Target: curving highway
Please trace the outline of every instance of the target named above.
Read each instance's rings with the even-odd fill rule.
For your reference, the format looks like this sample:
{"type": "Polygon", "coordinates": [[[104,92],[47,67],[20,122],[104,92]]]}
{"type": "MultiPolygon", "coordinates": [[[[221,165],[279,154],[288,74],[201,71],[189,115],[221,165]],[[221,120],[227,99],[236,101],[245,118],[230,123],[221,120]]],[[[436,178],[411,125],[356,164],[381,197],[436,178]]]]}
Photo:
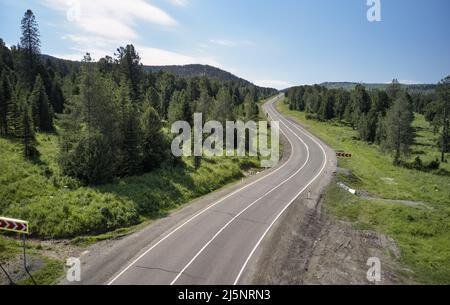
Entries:
{"type": "Polygon", "coordinates": [[[247,184],[222,197],[211,202],[202,209],[184,219],[156,238],[124,265],[106,281],[108,285],[138,284],[143,285],[160,285],[239,284],[246,269],[266,236],[287,209],[299,196],[308,191],[312,184],[323,175],[328,160],[323,144],[275,110],[274,103],[282,96],[278,96],[263,105],[271,120],[280,121],[280,129],[290,144],[290,158],[276,168],[247,184]]]}

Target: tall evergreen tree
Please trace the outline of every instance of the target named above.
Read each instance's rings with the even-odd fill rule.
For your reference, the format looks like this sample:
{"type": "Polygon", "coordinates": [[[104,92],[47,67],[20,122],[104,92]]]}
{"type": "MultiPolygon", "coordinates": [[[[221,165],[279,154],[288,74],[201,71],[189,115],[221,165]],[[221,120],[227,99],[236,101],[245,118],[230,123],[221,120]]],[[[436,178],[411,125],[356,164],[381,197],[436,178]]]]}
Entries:
{"type": "Polygon", "coordinates": [[[0,135],[8,135],[8,117],[11,111],[12,95],[11,87],[8,79],[6,73],[2,73],[0,77],[0,135]]]}
{"type": "Polygon", "coordinates": [[[49,100],[46,94],[42,78],[38,75],[32,92],[29,99],[32,106],[33,112],[34,124],[39,127],[40,130],[48,132],[53,130],[53,111],[49,103],[49,100]]]}
{"type": "Polygon", "coordinates": [[[382,145],[383,148],[394,153],[394,164],[399,164],[400,160],[402,154],[408,154],[410,151],[410,147],[414,139],[412,124],[414,117],[409,101],[405,95],[401,95],[394,103],[389,110],[385,118],[386,137],[382,145]]]}
{"type": "Polygon", "coordinates": [[[370,97],[365,89],[363,85],[358,84],[355,88],[351,93],[351,103],[352,107],[351,124],[355,127],[359,123],[361,115],[366,114],[370,111],[371,103],[370,97]]]}
{"type": "Polygon", "coordinates": [[[258,118],[259,113],[259,109],[257,103],[256,104],[253,100],[251,93],[247,94],[244,100],[244,120],[247,121],[256,121],[258,118]]]}
{"type": "Polygon", "coordinates": [[[441,158],[442,162],[445,162],[445,153],[449,151],[450,131],[450,76],[448,76],[440,81],[436,90],[437,94],[437,104],[438,114],[435,118],[435,125],[442,127],[441,142],[441,158]]]}
{"type": "Polygon", "coordinates": [[[120,75],[121,79],[125,79],[130,88],[130,94],[132,101],[137,102],[142,96],[142,90],[141,86],[143,78],[143,70],[139,55],[132,44],[125,47],[118,48],[116,54],[119,66],[120,75]]]}
{"type": "Polygon", "coordinates": [[[168,143],[162,131],[162,122],[157,112],[150,104],[145,105],[143,113],[141,117],[140,124],[142,132],[142,140],[143,162],[143,170],[148,171],[160,165],[163,161],[168,159],[168,143]]]}
{"type": "Polygon", "coordinates": [[[31,108],[27,103],[22,106],[22,133],[23,151],[25,158],[32,159],[38,155],[37,146],[33,124],[32,114],[31,108]]]}
{"type": "Polygon", "coordinates": [[[50,97],[51,106],[55,113],[61,114],[63,112],[64,102],[64,96],[58,80],[55,78],[52,83],[52,85],[50,97]]]}
{"type": "Polygon", "coordinates": [[[132,102],[129,88],[125,81],[123,81],[118,89],[117,98],[117,103],[119,107],[119,123],[121,134],[119,169],[120,175],[132,175],[138,173],[142,158],[139,132],[138,113],[136,107],[132,102]]]}
{"type": "Polygon", "coordinates": [[[20,46],[23,52],[24,57],[24,61],[23,69],[22,73],[24,78],[29,85],[32,85],[37,72],[37,66],[39,58],[40,50],[40,35],[37,22],[34,13],[29,8],[25,13],[22,19],[21,23],[21,27],[22,35],[20,39],[20,46]]]}
{"type": "Polygon", "coordinates": [[[189,122],[191,125],[193,120],[193,115],[192,108],[189,101],[185,89],[180,92],[174,92],[170,104],[168,112],[168,118],[170,123],[173,123],[177,121],[184,121],[189,122]]]}

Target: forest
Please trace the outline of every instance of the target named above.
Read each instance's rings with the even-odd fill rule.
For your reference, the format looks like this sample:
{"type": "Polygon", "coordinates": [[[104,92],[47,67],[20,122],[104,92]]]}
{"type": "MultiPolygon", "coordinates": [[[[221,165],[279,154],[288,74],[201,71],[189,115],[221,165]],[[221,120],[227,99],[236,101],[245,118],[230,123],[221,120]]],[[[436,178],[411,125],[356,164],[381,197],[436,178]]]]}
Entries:
{"type": "Polygon", "coordinates": [[[158,168],[175,166],[182,161],[170,155],[170,124],[179,120],[191,122],[193,113],[201,111],[205,120],[231,121],[256,119],[258,115],[257,101],[276,92],[272,89],[261,88],[242,81],[222,81],[205,76],[185,78],[161,71],[152,74],[142,63],[138,52],[132,44],[117,48],[113,57],[109,56],[94,61],[88,53],[78,62],[61,61],[42,54],[38,24],[32,11],[28,9],[22,19],[20,44],[8,48],[0,39],[0,133],[2,137],[19,140],[23,148],[23,156],[34,161],[43,153],[38,151],[36,143],[36,132],[57,134],[59,139],[58,163],[63,173],[88,185],[97,185],[109,182],[114,178],[143,174],[158,168]]]}
{"type": "Polygon", "coordinates": [[[446,154],[450,152],[450,75],[439,82],[433,91],[419,91],[414,86],[409,90],[395,80],[384,90],[377,89],[369,90],[362,84],[357,84],[354,88],[347,90],[343,88],[331,89],[319,85],[294,87],[287,90],[285,95],[288,99],[289,109],[305,112],[307,119],[323,121],[336,121],[349,125],[358,132],[359,140],[379,145],[384,152],[392,153],[395,165],[403,165],[420,170],[438,170],[441,162],[447,162],[446,154]],[[440,147],[441,153],[441,159],[424,164],[418,156],[412,164],[406,164],[401,157],[409,155],[414,139],[414,131],[413,127],[414,113],[422,114],[433,127],[435,133],[440,135],[436,146],[440,147]]]}

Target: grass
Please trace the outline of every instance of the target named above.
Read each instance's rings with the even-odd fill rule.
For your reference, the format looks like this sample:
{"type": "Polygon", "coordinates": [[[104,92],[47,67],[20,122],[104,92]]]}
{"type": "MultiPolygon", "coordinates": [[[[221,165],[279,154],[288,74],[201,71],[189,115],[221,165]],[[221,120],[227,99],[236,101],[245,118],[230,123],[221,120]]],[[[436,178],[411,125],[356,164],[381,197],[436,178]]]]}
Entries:
{"type": "MultiPolygon", "coordinates": [[[[62,263],[58,260],[53,259],[46,257],[41,257],[44,263],[44,266],[38,270],[32,273],[32,277],[37,285],[50,285],[55,284],[64,273],[64,267],[62,263]]],[[[28,277],[23,279],[18,282],[19,285],[34,285],[33,281],[28,277]]]]}
{"type": "MultiPolygon", "coordinates": [[[[42,261],[43,265],[39,270],[31,273],[37,285],[45,285],[54,284],[62,276],[64,267],[62,262],[60,260],[48,257],[41,254],[41,247],[34,243],[28,242],[26,244],[26,252],[29,261],[32,256],[42,261]]],[[[23,250],[21,241],[11,238],[5,238],[0,235],[0,263],[5,262],[15,257],[22,256],[23,250]]],[[[15,284],[24,285],[32,285],[33,283],[31,279],[28,276],[20,280],[15,284]]]]}
{"type": "MultiPolygon", "coordinates": [[[[397,243],[401,253],[401,263],[411,271],[406,274],[417,282],[427,284],[450,284],[450,176],[422,172],[393,166],[391,156],[382,154],[377,146],[358,141],[356,131],[335,122],[306,121],[304,113],[289,110],[285,103],[278,103],[277,108],[282,112],[298,119],[304,123],[310,131],[319,137],[335,150],[344,150],[353,154],[353,159],[339,159],[339,166],[350,170],[350,175],[338,174],[334,182],[328,187],[325,197],[325,208],[339,219],[352,222],[357,229],[373,230],[392,237],[397,243]],[[408,200],[425,202],[427,205],[409,206],[395,203],[367,200],[354,196],[341,189],[336,184],[339,180],[356,189],[369,191],[373,195],[382,198],[408,200]]],[[[437,137],[423,116],[417,115],[413,126],[417,129],[416,143],[413,147],[413,154],[410,159],[420,156],[423,161],[432,161],[438,156],[437,137]]],[[[441,164],[444,170],[449,170],[449,164],[441,164]]]]}
{"type": "MultiPolygon", "coordinates": [[[[246,171],[260,167],[260,160],[256,157],[203,157],[199,169],[194,168],[193,158],[184,158],[179,167],[161,169],[139,176],[117,179],[112,183],[95,187],[84,187],[76,180],[62,174],[56,161],[58,150],[58,140],[56,135],[39,133],[37,135],[40,158],[32,162],[23,158],[21,144],[12,139],[0,138],[0,212],[0,216],[29,220],[33,238],[56,239],[69,238],[74,246],[85,246],[103,240],[124,236],[145,226],[154,220],[167,215],[172,211],[181,207],[192,200],[224,187],[243,178],[246,171]]],[[[51,284],[62,272],[62,263],[41,254],[40,249],[33,249],[34,253],[41,256],[45,263],[43,268],[33,274],[40,284],[51,284]]],[[[20,254],[21,246],[14,238],[3,238],[0,234],[0,259],[7,259],[20,254]]],[[[29,284],[29,280],[25,279],[22,283],[29,284]]],[[[11,237],[15,235],[6,234],[11,237]]]]}
{"type": "Polygon", "coordinates": [[[184,159],[184,165],[168,169],[159,169],[145,175],[118,179],[113,183],[97,187],[81,187],[77,181],[61,175],[55,161],[57,152],[57,138],[53,135],[38,134],[38,148],[42,156],[40,160],[33,163],[22,158],[20,145],[10,140],[0,138],[0,166],[3,170],[0,174],[0,214],[4,216],[29,220],[31,229],[34,236],[45,238],[68,238],[86,235],[98,235],[135,225],[147,220],[164,216],[172,210],[196,198],[211,192],[243,177],[243,170],[259,166],[258,158],[203,158],[199,169],[195,169],[191,158],[184,159]]]}
{"type": "MultiPolygon", "coordinates": [[[[356,188],[365,190],[376,196],[389,199],[421,201],[440,206],[448,206],[450,202],[450,176],[438,175],[394,166],[391,156],[381,153],[378,146],[368,144],[357,139],[357,132],[351,128],[336,122],[325,123],[306,119],[304,113],[289,110],[287,105],[283,103],[278,103],[277,108],[284,113],[294,117],[306,124],[308,129],[324,141],[335,150],[343,150],[353,154],[353,158],[339,160],[339,166],[351,170],[352,176],[343,178],[344,182],[356,188]]],[[[419,132],[412,150],[416,153],[411,155],[409,159],[412,160],[419,155],[424,161],[434,159],[439,154],[437,148],[432,145],[438,137],[433,135],[431,126],[426,126],[422,116],[416,114],[415,126],[421,126],[425,128],[419,132]],[[421,151],[425,151],[425,155],[421,151]]],[[[441,167],[450,172],[450,164],[443,163],[441,167]]]]}

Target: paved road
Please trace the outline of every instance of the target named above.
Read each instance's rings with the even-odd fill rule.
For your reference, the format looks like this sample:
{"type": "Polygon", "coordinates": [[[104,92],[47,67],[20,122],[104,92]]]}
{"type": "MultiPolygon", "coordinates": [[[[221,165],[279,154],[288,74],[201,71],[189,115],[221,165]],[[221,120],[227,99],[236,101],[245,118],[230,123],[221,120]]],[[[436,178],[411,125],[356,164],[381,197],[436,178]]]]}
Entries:
{"type": "Polygon", "coordinates": [[[327,160],[324,149],[318,141],[288,120],[275,110],[273,103],[280,97],[276,97],[265,104],[264,108],[272,120],[279,121],[281,131],[287,138],[291,146],[291,154],[288,160],[270,173],[210,204],[205,208],[179,224],[158,238],[107,281],[107,284],[119,285],[128,284],[186,284],[190,285],[205,284],[238,284],[244,271],[261,242],[283,213],[296,198],[305,192],[323,174],[327,160]]]}

